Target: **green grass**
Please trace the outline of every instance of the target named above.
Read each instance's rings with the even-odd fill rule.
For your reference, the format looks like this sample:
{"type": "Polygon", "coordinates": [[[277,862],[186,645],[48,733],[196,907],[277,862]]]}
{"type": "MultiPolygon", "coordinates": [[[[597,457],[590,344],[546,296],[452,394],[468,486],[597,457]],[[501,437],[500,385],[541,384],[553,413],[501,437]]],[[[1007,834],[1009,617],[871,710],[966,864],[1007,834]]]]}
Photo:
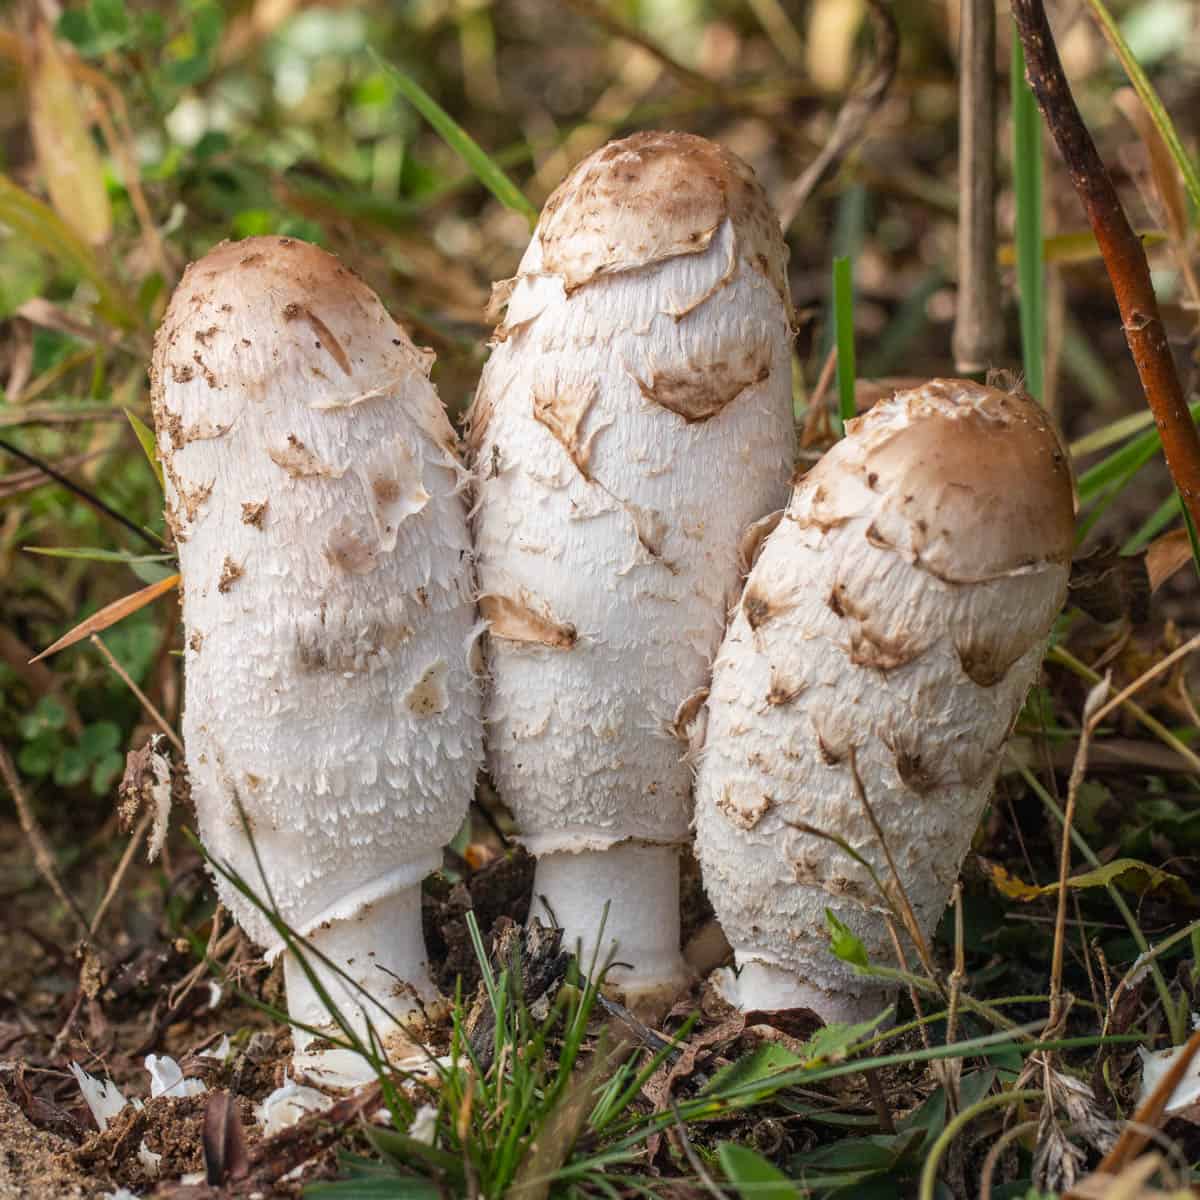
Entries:
{"type": "Polygon", "coordinates": [[[839,417],[842,429],[856,414],[856,370],[854,324],[853,272],[850,257],[842,255],[835,258],[833,266],[833,302],[835,333],[837,352],[837,381],[839,401],[839,417]]]}
{"type": "Polygon", "coordinates": [[[1017,293],[1020,317],[1022,356],[1026,391],[1040,401],[1045,397],[1045,280],[1043,234],[1043,175],[1042,124],[1032,92],[1025,78],[1024,56],[1019,38],[1013,34],[1010,72],[1013,176],[1016,206],[1017,293]]]}

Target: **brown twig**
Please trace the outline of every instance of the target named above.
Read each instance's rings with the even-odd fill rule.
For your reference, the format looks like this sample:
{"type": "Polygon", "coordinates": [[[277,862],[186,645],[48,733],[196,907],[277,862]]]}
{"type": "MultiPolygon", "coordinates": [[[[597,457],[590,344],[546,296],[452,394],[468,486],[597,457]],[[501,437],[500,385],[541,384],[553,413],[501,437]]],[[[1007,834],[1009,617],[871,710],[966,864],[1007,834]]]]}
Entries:
{"type": "Polygon", "coordinates": [[[992,366],[1001,350],[1004,332],[997,265],[995,200],[996,194],[996,15],[993,0],[964,0],[961,9],[959,72],[960,135],[958,174],[960,214],[958,226],[958,288],[953,343],[956,370],[967,375],[982,372],[992,366]]]}
{"type": "Polygon", "coordinates": [[[1125,1127],[1116,1143],[1099,1165],[1097,1172],[1116,1174],[1142,1150],[1148,1140],[1144,1127],[1157,1127],[1174,1092],[1200,1049],[1200,1032],[1195,1032],[1179,1050],[1149,1097],[1141,1104],[1125,1127]]]}
{"type": "Polygon", "coordinates": [[[891,880],[895,893],[896,908],[906,931],[912,941],[925,972],[932,981],[939,982],[929,944],[922,931],[889,845],[868,798],[857,765],[857,747],[851,746],[847,755],[854,790],[882,850],[891,874],[891,880]]]}
{"type": "Polygon", "coordinates": [[[93,633],[89,639],[102,653],[113,670],[133,693],[149,716],[165,735],[180,754],[184,753],[183,743],[177,734],[145,694],[132,679],[99,636],[93,633]]]}
{"type": "Polygon", "coordinates": [[[64,906],[75,922],[81,940],[91,948],[93,943],[87,920],[77,902],[68,894],[59,878],[52,854],[46,841],[45,836],[31,809],[13,762],[5,747],[0,744],[0,774],[13,799],[21,827],[30,845],[36,866],[53,893],[64,906]]]}
{"type": "Polygon", "coordinates": [[[1160,316],[1144,248],[1129,223],[1109,175],[1076,106],[1052,36],[1042,0],[1010,0],[1025,55],[1027,77],[1047,125],[1055,139],[1100,248],[1122,317],[1123,329],[1149,405],[1160,431],[1164,455],[1176,486],[1193,522],[1200,526],[1200,435],[1191,419],[1160,316]]]}
{"type": "Polygon", "coordinates": [[[896,73],[899,57],[899,35],[894,15],[884,0],[869,0],[868,12],[873,26],[875,45],[875,59],[873,68],[864,80],[847,98],[839,111],[829,136],[820,151],[780,203],[780,222],[785,234],[815,189],[832,174],[862,137],[868,122],[884,100],[896,73]]]}

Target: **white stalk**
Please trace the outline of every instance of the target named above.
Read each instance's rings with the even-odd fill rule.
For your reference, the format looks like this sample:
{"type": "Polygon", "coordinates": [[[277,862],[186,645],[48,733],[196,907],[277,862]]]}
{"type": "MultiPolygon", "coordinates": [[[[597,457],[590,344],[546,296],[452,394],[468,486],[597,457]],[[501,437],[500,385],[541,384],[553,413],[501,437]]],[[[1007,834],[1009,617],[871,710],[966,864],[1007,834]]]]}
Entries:
{"type": "Polygon", "coordinates": [[[923,936],[931,937],[993,786],[1004,744],[1039,668],[1049,630],[1064,601],[1074,530],[1073,490],[1065,455],[1048,421],[1031,400],[963,381],[937,380],[878,403],[803,479],[750,575],[714,668],[706,741],[697,778],[697,849],[708,891],[742,972],[725,990],[744,1008],[806,1007],[831,1021],[855,1021],[884,1007],[888,990],[831,955],[825,913],[828,908],[862,941],[871,962],[895,966],[885,900],[870,873],[899,897],[888,859],[854,781],[855,767],[923,936]],[[872,869],[860,864],[831,838],[842,842],[872,869]]]}
{"type": "MultiPolygon", "coordinates": [[[[158,332],[153,365],[153,400],[159,451],[166,479],[167,517],[178,547],[183,581],[186,699],[183,727],[201,836],[213,858],[229,864],[301,936],[313,937],[332,958],[361,965],[364,946],[422,993],[428,988],[415,892],[464,818],[482,753],[478,687],[469,661],[476,627],[470,546],[454,435],[428,377],[431,355],[416,349],[367,286],[326,252],[292,239],[271,237],[221,245],[187,270],[158,332]]],[[[273,957],[282,945],[269,921],[252,903],[218,877],[220,896],[247,933],[273,957]]],[[[366,970],[359,981],[399,1018],[412,1008],[385,972],[366,970]]],[[[338,991],[348,1020],[363,1018],[361,999],[338,991]]],[[[333,1031],[329,1015],[320,1020],[303,995],[305,1019],[333,1031]]]]}
{"type": "Polygon", "coordinates": [[[489,766],[531,852],[561,858],[540,870],[541,885],[570,942],[593,942],[605,901],[643,889],[642,938],[626,927],[616,947],[625,998],[657,1003],[687,978],[679,947],[675,850],[640,871],[637,855],[612,853],[627,844],[676,848],[689,838],[691,769],[686,759],[728,609],[738,594],[738,544],[749,525],[784,503],[793,455],[786,255],[777,222],[749,167],[710,142],[684,134],[646,133],[611,144],[584,161],[550,198],[515,279],[497,289],[508,305],[473,408],[471,438],[478,495],[475,523],[482,615],[490,622],[489,766]]]}

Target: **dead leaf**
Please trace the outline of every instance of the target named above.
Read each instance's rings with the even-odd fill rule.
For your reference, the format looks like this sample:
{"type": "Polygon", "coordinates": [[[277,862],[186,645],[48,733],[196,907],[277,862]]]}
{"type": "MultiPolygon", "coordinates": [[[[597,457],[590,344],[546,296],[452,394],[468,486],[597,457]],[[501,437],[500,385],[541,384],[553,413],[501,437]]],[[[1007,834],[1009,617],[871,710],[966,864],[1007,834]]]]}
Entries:
{"type": "Polygon", "coordinates": [[[1150,544],[1146,551],[1146,567],[1149,578],[1151,593],[1155,592],[1191,559],[1192,555],[1190,542],[1186,528],[1180,527],[1161,535],[1150,544]]]}
{"type": "Polygon", "coordinates": [[[86,118],[80,90],[48,24],[39,21],[34,34],[29,75],[30,128],[40,167],[52,205],[58,214],[90,246],[106,243],[112,231],[112,212],[104,178],[103,163],[86,118]]]}
{"type": "Polygon", "coordinates": [[[228,1091],[216,1091],[210,1095],[205,1111],[202,1142],[207,1184],[217,1186],[229,1179],[240,1179],[248,1173],[249,1163],[244,1134],[235,1100],[228,1091]]]}
{"type": "Polygon", "coordinates": [[[100,632],[142,608],[165,593],[174,589],[180,584],[181,577],[177,572],[166,578],[113,602],[101,609],[29,661],[35,663],[96,633],[100,632]]]}

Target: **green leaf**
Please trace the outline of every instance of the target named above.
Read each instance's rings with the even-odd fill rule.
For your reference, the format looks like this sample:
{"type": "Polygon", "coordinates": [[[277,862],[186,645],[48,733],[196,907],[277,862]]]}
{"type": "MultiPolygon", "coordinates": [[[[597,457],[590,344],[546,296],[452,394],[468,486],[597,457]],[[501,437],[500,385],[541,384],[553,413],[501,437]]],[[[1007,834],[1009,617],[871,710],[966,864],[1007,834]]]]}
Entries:
{"type": "Polygon", "coordinates": [[[460,1157],[393,1129],[367,1128],[365,1132],[368,1139],[379,1152],[403,1166],[436,1170],[447,1174],[448,1178],[462,1180],[463,1164],[460,1157]]]}
{"type": "Polygon", "coordinates": [[[103,796],[109,793],[115,780],[123,771],[125,760],[123,755],[118,751],[112,751],[101,758],[94,766],[91,778],[92,792],[98,796],[103,796]]]}
{"type": "Polygon", "coordinates": [[[767,1080],[770,1075],[782,1068],[801,1065],[805,1060],[777,1043],[765,1042],[714,1074],[707,1085],[702,1089],[702,1093],[718,1093],[732,1087],[745,1085],[760,1080],[767,1080]]]}
{"type": "Polygon", "coordinates": [[[117,749],[121,740],[121,731],[118,725],[110,721],[98,721],[86,727],[79,738],[79,749],[93,762],[117,749]]]}
{"type": "Polygon", "coordinates": [[[742,1200],[798,1200],[800,1194],[798,1188],[777,1168],[756,1152],[746,1147],[723,1141],[717,1148],[717,1158],[723,1172],[742,1200]]]}
{"type": "Polygon", "coordinates": [[[321,1200],[442,1200],[446,1193],[427,1180],[397,1175],[391,1178],[353,1179],[328,1183],[319,1183],[305,1186],[303,1193],[306,1200],[312,1196],[321,1200]]]}
{"type": "Polygon", "coordinates": [[[165,488],[163,470],[157,455],[155,433],[135,414],[129,409],[125,407],[124,412],[143,451],[158,481],[160,489],[165,488]]]}
{"type": "Polygon", "coordinates": [[[869,965],[867,953],[861,940],[827,907],[825,913],[827,928],[830,934],[830,947],[833,954],[839,959],[852,965],[865,968],[869,965]]]}
{"type": "Polygon", "coordinates": [[[60,753],[54,766],[53,777],[55,783],[62,787],[72,787],[81,783],[89,776],[90,764],[85,754],[76,747],[66,747],[60,753]]]}
{"type": "Polygon", "coordinates": [[[389,63],[372,50],[372,57],[387,74],[397,89],[421,114],[438,133],[450,148],[460,156],[479,180],[504,206],[525,216],[533,227],[537,219],[536,209],[493,159],[470,136],[415,80],[389,63]]]}
{"type": "Polygon", "coordinates": [[[856,1044],[867,1039],[890,1014],[892,1010],[887,1008],[873,1018],[854,1024],[844,1024],[832,1023],[817,1031],[806,1045],[809,1056],[808,1062],[819,1061],[834,1062],[845,1058],[856,1044]]]}
{"type": "MultiPolygon", "coordinates": [[[[1152,865],[1133,858],[1117,858],[1100,867],[1070,877],[1065,881],[1068,888],[1076,890],[1086,890],[1115,884],[1138,895],[1161,889],[1169,891],[1182,901],[1194,903],[1195,897],[1190,888],[1182,878],[1152,865]]],[[[1001,865],[981,860],[996,889],[1009,898],[1025,901],[1056,894],[1059,889],[1058,881],[1038,886],[1028,884],[1011,874],[1001,865]]]]}
{"type": "Polygon", "coordinates": [[[91,0],[91,17],[96,28],[103,33],[122,40],[128,35],[129,29],[128,15],[123,0],[91,0]]]}
{"type": "Polygon", "coordinates": [[[53,696],[43,696],[37,703],[32,711],[21,719],[20,727],[23,738],[34,738],[47,731],[55,731],[63,729],[68,721],[68,712],[62,702],[53,696]]]}
{"type": "Polygon", "coordinates": [[[128,564],[172,562],[174,556],[170,554],[134,554],[127,552],[88,547],[63,548],[59,547],[31,547],[24,547],[28,552],[49,557],[107,562],[116,562],[128,564]]]}
{"type": "Polygon", "coordinates": [[[42,778],[51,772],[61,751],[61,743],[54,734],[46,734],[24,744],[17,756],[17,765],[24,774],[36,778],[42,778]]]}

